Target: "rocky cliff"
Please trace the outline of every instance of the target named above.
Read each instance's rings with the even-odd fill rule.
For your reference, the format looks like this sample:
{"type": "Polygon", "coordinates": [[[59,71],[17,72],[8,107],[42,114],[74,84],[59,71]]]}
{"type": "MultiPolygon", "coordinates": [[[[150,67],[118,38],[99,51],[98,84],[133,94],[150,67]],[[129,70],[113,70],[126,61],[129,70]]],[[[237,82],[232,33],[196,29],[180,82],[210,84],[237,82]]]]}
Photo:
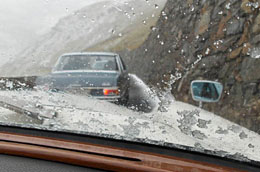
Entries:
{"type": "Polygon", "coordinates": [[[151,34],[143,45],[133,51],[125,51],[120,53],[126,58],[130,70],[152,85],[158,85],[162,88],[170,86],[173,94],[178,100],[194,104],[198,104],[191,99],[191,94],[189,88],[191,80],[200,79],[207,79],[221,82],[224,86],[224,93],[220,102],[212,104],[204,104],[203,108],[213,112],[219,115],[257,132],[260,133],[260,28],[260,16],[259,9],[260,1],[254,0],[168,0],[166,5],[156,26],[152,28],[151,34]]]}

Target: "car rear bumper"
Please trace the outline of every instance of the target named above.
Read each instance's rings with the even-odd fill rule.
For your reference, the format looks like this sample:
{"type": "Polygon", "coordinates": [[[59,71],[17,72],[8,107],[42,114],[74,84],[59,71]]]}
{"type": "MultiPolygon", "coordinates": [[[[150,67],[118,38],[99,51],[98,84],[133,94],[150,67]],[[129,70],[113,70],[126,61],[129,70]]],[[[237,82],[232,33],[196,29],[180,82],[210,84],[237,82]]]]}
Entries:
{"type": "Polygon", "coordinates": [[[122,96],[91,96],[100,100],[104,100],[113,102],[117,102],[121,97],[122,96]]]}
{"type": "Polygon", "coordinates": [[[75,88],[65,89],[66,91],[70,93],[79,95],[83,96],[87,96],[95,98],[100,100],[104,100],[114,102],[119,100],[122,96],[120,95],[104,95],[103,90],[106,89],[118,89],[118,87],[113,87],[109,88],[105,87],[87,87],[89,88],[83,87],[84,88],[80,87],[82,88],[75,88]]]}

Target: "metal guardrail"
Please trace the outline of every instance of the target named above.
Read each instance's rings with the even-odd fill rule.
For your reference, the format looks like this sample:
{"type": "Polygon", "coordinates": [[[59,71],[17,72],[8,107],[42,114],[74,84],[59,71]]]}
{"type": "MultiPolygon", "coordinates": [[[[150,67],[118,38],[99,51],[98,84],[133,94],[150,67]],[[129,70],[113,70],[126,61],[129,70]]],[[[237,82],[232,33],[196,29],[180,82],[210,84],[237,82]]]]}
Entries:
{"type": "Polygon", "coordinates": [[[43,108],[45,107],[38,106],[34,103],[22,100],[14,100],[8,97],[4,96],[0,96],[0,107],[2,107],[10,110],[20,114],[24,114],[34,118],[42,120],[48,118],[46,119],[51,119],[57,116],[57,113],[54,111],[47,109],[43,108]]]}
{"type": "Polygon", "coordinates": [[[8,90],[25,89],[33,89],[36,85],[36,79],[39,77],[35,76],[30,76],[26,77],[0,77],[0,90],[8,90]]]}
{"type": "MultiPolygon", "coordinates": [[[[13,99],[6,96],[1,96],[0,94],[0,107],[2,107],[10,110],[20,114],[24,114],[37,119],[43,120],[47,118],[50,119],[54,118],[57,116],[57,112],[53,111],[37,105],[35,103],[22,100],[23,99],[17,100],[18,99],[14,100],[13,99]]],[[[19,90],[28,90],[32,89],[36,86],[36,82],[37,76],[30,76],[26,77],[0,77],[0,90],[4,91],[19,90]]]]}

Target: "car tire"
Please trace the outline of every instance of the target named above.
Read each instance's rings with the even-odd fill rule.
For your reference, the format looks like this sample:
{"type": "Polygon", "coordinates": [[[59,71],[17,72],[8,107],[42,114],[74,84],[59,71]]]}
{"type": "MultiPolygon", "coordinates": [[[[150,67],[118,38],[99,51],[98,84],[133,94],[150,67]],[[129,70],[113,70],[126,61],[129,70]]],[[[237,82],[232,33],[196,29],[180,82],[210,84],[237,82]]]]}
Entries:
{"type": "Polygon", "coordinates": [[[127,91],[126,95],[123,97],[118,99],[118,103],[121,105],[127,106],[129,99],[129,92],[127,91]]]}

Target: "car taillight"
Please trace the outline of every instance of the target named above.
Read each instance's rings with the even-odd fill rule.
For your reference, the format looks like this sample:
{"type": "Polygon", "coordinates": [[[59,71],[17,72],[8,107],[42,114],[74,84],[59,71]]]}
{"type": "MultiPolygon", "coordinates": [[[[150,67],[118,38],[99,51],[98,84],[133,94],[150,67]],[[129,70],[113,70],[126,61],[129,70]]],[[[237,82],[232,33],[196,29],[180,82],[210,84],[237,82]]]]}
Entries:
{"type": "Polygon", "coordinates": [[[109,95],[119,95],[119,90],[117,89],[103,89],[103,91],[104,95],[108,96],[109,95]]]}

